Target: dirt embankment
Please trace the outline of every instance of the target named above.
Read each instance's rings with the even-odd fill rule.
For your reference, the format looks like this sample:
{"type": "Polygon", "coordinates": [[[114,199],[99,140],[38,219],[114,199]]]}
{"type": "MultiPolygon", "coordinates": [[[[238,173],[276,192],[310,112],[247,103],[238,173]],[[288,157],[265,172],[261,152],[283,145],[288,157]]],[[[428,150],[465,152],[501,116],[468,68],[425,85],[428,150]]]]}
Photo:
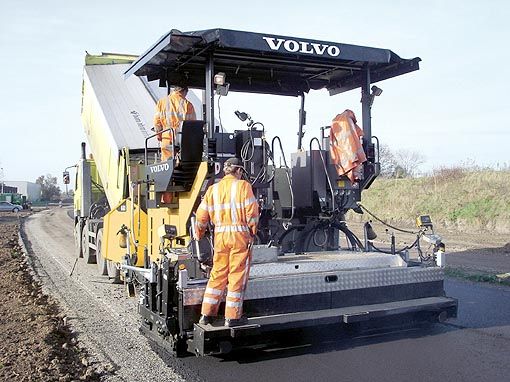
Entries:
{"type": "Polygon", "coordinates": [[[99,380],[99,376],[88,363],[86,351],[79,346],[71,328],[66,325],[66,319],[60,314],[56,303],[42,293],[40,284],[32,277],[32,273],[19,242],[20,216],[10,213],[0,214],[0,291],[0,362],[0,381],[46,381],[99,380]]]}

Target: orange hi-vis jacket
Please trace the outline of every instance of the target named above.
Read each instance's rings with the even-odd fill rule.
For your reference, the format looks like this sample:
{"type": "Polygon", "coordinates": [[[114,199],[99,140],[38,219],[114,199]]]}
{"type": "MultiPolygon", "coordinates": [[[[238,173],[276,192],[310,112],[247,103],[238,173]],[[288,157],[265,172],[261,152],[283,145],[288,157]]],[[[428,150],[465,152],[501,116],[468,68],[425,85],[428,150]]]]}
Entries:
{"type": "MultiPolygon", "coordinates": [[[[157,132],[172,127],[175,134],[177,134],[179,130],[181,122],[185,120],[195,120],[196,118],[195,112],[192,103],[185,98],[180,92],[174,91],[168,96],[164,97],[159,100],[156,106],[156,110],[153,123],[157,132]]],[[[161,142],[162,162],[174,157],[172,147],[173,135],[170,131],[166,131],[157,137],[161,142]]]]}
{"type": "Polygon", "coordinates": [[[359,180],[362,175],[361,171],[363,162],[367,161],[360,139],[363,135],[363,131],[356,123],[356,118],[353,112],[347,109],[342,113],[337,115],[333,120],[330,133],[330,153],[332,161],[336,168],[338,175],[347,175],[352,182],[359,180]]]}
{"type": "Polygon", "coordinates": [[[198,238],[202,237],[209,221],[214,225],[214,251],[213,266],[204,296],[202,307],[202,314],[213,317],[217,315],[219,307],[226,285],[227,289],[225,315],[226,319],[237,319],[241,317],[244,293],[248,278],[251,259],[251,251],[250,246],[256,233],[259,216],[258,204],[250,185],[247,181],[239,180],[233,175],[226,175],[221,181],[209,187],[197,211],[197,232],[198,238]]]}
{"type": "Polygon", "coordinates": [[[215,234],[226,232],[250,232],[252,236],[256,235],[259,216],[258,205],[250,183],[244,180],[238,180],[234,175],[226,175],[223,179],[208,188],[202,201],[197,210],[197,231],[200,238],[205,231],[208,222],[211,221],[214,226],[215,234]]]}

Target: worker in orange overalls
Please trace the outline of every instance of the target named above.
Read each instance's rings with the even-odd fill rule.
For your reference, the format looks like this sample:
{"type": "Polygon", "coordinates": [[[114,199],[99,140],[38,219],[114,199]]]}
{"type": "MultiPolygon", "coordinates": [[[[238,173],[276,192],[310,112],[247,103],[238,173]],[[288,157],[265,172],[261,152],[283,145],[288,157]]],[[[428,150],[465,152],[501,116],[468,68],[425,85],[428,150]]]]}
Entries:
{"type": "Polygon", "coordinates": [[[355,113],[348,109],[342,113],[337,115],[333,120],[330,133],[330,153],[332,161],[339,176],[345,175],[354,183],[358,181],[362,178],[362,165],[367,159],[360,140],[363,135],[363,131],[357,124],[355,113]]]}
{"type": "MultiPolygon", "coordinates": [[[[173,145],[174,135],[176,138],[182,121],[187,120],[195,120],[196,118],[194,107],[191,102],[186,99],[188,88],[184,86],[176,86],[170,94],[160,99],[157,103],[154,118],[154,123],[155,131],[159,133],[161,131],[171,127],[173,131],[168,131],[158,134],[157,138],[161,143],[161,161],[166,161],[174,158],[173,145]]],[[[172,193],[167,192],[163,194],[162,201],[165,203],[172,203],[172,193]]]]}
{"type": "Polygon", "coordinates": [[[210,324],[218,313],[218,309],[224,293],[225,287],[227,286],[225,317],[225,326],[231,327],[244,324],[248,321],[242,314],[243,297],[249,274],[251,258],[251,247],[257,232],[257,227],[259,216],[259,208],[250,183],[240,179],[244,170],[241,161],[236,158],[229,158],[224,165],[224,178],[219,182],[209,187],[196,213],[196,239],[201,239],[210,220],[214,226],[214,251],[213,266],[203,299],[200,324],[210,324]]]}

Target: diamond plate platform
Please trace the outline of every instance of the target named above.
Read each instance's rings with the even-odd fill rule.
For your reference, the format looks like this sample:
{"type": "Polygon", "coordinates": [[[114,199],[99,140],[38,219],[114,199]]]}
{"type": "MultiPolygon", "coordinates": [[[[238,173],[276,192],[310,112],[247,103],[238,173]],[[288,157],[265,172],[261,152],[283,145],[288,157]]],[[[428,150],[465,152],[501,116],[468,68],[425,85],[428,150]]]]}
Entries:
{"type": "MultiPolygon", "coordinates": [[[[403,261],[397,256],[366,253],[339,253],[328,255],[321,254],[288,257],[279,259],[277,263],[263,264],[256,264],[252,268],[245,296],[245,300],[270,298],[359,289],[379,287],[394,285],[440,281],[444,279],[444,272],[442,268],[436,267],[407,267],[403,261]]],[[[196,305],[201,304],[206,282],[198,280],[183,290],[183,297],[184,305],[196,305]]]]}
{"type": "Polygon", "coordinates": [[[250,271],[250,279],[262,277],[299,274],[315,272],[321,272],[341,270],[352,270],[382,268],[395,267],[406,267],[407,265],[400,256],[384,254],[383,253],[365,252],[339,251],[331,253],[319,252],[314,252],[302,255],[287,255],[278,257],[277,261],[273,262],[253,265],[250,271]]]}

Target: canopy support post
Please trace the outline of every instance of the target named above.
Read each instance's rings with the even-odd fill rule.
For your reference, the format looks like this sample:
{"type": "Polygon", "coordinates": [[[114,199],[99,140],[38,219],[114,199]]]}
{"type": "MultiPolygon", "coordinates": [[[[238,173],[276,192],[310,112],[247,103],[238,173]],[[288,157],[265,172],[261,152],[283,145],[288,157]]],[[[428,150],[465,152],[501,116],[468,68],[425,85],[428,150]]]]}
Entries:
{"type": "Polygon", "coordinates": [[[214,77],[214,64],[213,53],[211,52],[206,63],[205,70],[205,96],[206,120],[207,132],[206,136],[213,139],[215,126],[214,125],[214,83],[213,85],[214,77]]]}
{"type": "Polygon", "coordinates": [[[297,146],[298,151],[302,151],[302,139],[304,135],[303,128],[303,127],[306,123],[306,113],[304,109],[305,98],[305,94],[303,92],[300,97],[301,97],[301,101],[299,113],[299,120],[298,141],[298,148],[297,146]]]}
{"type": "Polygon", "coordinates": [[[368,147],[372,141],[371,130],[371,104],[370,87],[371,83],[370,72],[368,65],[364,65],[362,73],[361,84],[361,92],[362,114],[363,140],[363,148],[366,154],[368,151],[368,147]]]}

